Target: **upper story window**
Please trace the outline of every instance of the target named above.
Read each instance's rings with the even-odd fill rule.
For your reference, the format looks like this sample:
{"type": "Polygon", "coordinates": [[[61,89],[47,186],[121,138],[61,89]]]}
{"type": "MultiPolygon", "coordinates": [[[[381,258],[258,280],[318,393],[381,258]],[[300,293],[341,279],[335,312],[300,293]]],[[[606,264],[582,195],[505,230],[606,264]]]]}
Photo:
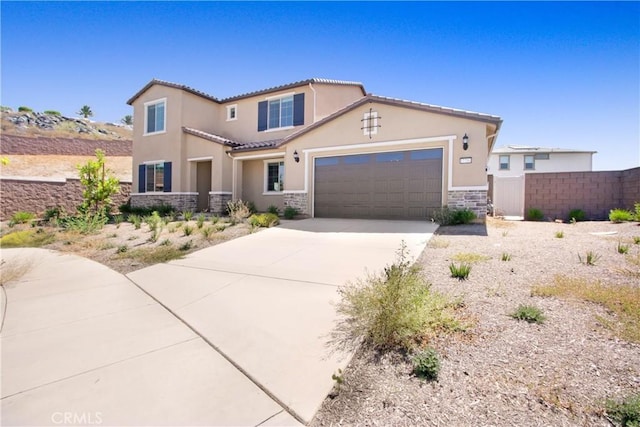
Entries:
{"type": "Polygon", "coordinates": [[[499,170],[509,170],[510,168],[510,156],[508,155],[500,155],[499,158],[499,170]]]}
{"type": "Polygon", "coordinates": [[[258,103],[258,131],[265,131],[283,129],[304,124],[304,93],[298,94],[288,94],[277,97],[273,97],[258,103]]]}
{"type": "Polygon", "coordinates": [[[237,119],[237,104],[235,104],[226,107],[227,111],[227,116],[226,120],[228,121],[232,121],[237,119]]]}
{"type": "Polygon", "coordinates": [[[166,112],[166,98],[145,103],[144,105],[145,111],[145,134],[151,134],[165,132],[166,112]]]}
{"type": "Polygon", "coordinates": [[[525,155],[524,158],[524,169],[527,170],[534,170],[535,168],[535,159],[534,155],[525,155]]]}
{"type": "Polygon", "coordinates": [[[550,156],[549,157],[549,153],[536,153],[534,157],[534,160],[549,160],[550,156]]]}

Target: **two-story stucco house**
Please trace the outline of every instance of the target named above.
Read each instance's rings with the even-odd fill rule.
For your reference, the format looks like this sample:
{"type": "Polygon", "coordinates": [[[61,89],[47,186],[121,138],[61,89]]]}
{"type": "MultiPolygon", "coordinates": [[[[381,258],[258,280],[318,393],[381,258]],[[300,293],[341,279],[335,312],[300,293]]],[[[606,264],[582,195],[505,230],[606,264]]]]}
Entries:
{"type": "Polygon", "coordinates": [[[486,211],[487,182],[486,165],[503,120],[496,116],[367,94],[361,83],[314,78],[232,97],[220,99],[183,85],[153,79],[127,102],[134,107],[133,180],[132,206],[147,206],[168,202],[179,210],[206,210],[220,214],[232,198],[252,201],[260,211],[272,206],[294,206],[301,214],[316,217],[427,219],[431,210],[445,206],[471,208],[482,218],[486,211]]]}
{"type": "Polygon", "coordinates": [[[592,170],[592,157],[595,151],[576,150],[570,149],[510,145],[505,147],[495,148],[489,157],[488,172],[497,177],[509,177],[520,176],[525,173],[556,172],[580,172],[592,170]]]}

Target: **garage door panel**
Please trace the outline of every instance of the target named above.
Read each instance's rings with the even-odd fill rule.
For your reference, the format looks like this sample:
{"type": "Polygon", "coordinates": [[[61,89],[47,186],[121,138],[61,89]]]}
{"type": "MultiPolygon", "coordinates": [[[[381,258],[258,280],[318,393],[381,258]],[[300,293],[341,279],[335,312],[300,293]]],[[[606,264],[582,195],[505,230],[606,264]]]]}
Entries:
{"type": "Polygon", "coordinates": [[[441,207],[442,193],[442,149],[431,149],[360,155],[337,156],[315,160],[314,195],[314,211],[316,216],[337,217],[372,218],[425,219],[428,211],[441,207]]]}

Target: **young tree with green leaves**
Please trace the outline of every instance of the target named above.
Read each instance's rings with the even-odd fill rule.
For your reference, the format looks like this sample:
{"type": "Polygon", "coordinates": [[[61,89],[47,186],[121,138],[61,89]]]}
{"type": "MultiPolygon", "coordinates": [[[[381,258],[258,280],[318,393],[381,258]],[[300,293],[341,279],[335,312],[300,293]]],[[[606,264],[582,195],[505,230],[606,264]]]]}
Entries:
{"type": "Polygon", "coordinates": [[[81,107],[81,109],[76,113],[78,114],[82,116],[82,117],[86,119],[93,116],[93,113],[90,106],[86,105],[85,105],[81,107]]]}
{"type": "Polygon", "coordinates": [[[113,176],[111,171],[105,168],[105,153],[98,148],[95,153],[97,159],[93,160],[89,160],[86,164],[78,166],[80,181],[83,187],[83,196],[84,200],[78,210],[86,214],[92,213],[98,215],[105,215],[109,212],[111,201],[111,196],[120,191],[120,187],[119,180],[113,176]]]}
{"type": "Polygon", "coordinates": [[[125,115],[121,120],[122,123],[126,125],[132,125],[133,123],[133,119],[132,115],[125,115]]]}

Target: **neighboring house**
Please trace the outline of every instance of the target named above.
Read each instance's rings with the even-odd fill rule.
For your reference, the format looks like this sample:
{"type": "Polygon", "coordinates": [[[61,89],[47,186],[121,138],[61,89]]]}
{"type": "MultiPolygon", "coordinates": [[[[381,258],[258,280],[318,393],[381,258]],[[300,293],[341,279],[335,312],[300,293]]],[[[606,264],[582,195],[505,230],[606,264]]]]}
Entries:
{"type": "Polygon", "coordinates": [[[490,188],[489,197],[492,202],[494,215],[524,217],[525,187],[525,174],[531,173],[554,172],[583,172],[592,170],[592,157],[595,151],[591,151],[511,145],[494,149],[490,156],[487,168],[490,179],[490,188]]]}
{"type": "Polygon", "coordinates": [[[179,210],[206,210],[221,214],[230,200],[241,199],[255,203],[257,209],[295,207],[300,213],[314,217],[331,217],[428,219],[431,211],[446,205],[457,208],[469,207],[482,218],[486,214],[487,182],[486,165],[502,122],[497,116],[448,108],[367,94],[362,83],[315,78],[219,100],[187,86],[153,79],[127,102],[134,107],[133,162],[134,166],[132,206],[149,206],[167,202],[179,210]]]}
{"type": "Polygon", "coordinates": [[[592,151],[524,146],[510,145],[506,147],[495,148],[490,155],[488,166],[488,173],[497,177],[520,176],[525,173],[546,172],[580,172],[592,170],[592,157],[596,152],[592,151]]]}

